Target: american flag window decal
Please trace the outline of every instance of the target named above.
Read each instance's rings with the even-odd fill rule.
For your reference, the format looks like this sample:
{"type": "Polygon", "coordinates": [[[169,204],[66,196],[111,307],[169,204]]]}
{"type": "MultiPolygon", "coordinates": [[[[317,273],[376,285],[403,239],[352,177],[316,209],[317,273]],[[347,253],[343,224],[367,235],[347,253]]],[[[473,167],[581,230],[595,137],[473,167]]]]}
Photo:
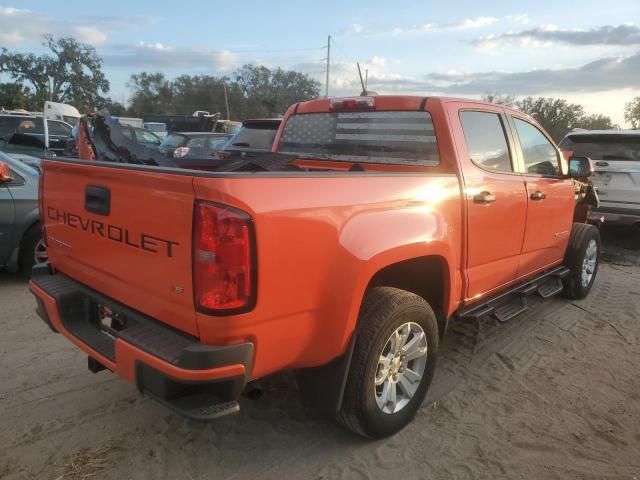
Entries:
{"type": "Polygon", "coordinates": [[[431,116],[428,112],[404,111],[381,111],[373,112],[314,113],[293,115],[287,122],[280,143],[280,152],[290,154],[342,161],[437,166],[439,162],[439,153],[431,116]]]}

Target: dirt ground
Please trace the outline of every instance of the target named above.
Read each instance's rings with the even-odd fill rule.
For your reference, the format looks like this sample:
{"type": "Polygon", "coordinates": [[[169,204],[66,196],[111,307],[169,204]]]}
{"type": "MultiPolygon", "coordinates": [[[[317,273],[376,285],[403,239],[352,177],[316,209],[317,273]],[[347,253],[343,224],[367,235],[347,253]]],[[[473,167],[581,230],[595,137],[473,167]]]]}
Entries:
{"type": "Polygon", "coordinates": [[[0,274],[0,476],[5,479],[310,479],[314,480],[398,478],[407,479],[640,479],[640,252],[625,249],[632,240],[623,232],[608,232],[605,259],[590,297],[573,303],[561,298],[536,303],[527,313],[501,326],[492,320],[454,324],[444,343],[434,384],[414,423],[393,438],[372,442],[363,441],[301,406],[290,376],[282,374],[267,381],[261,399],[242,399],[240,414],[211,424],[191,423],[168,411],[110,373],[91,374],[86,367],[86,357],[60,335],[54,335],[34,313],[34,303],[25,283],[8,274],[0,274]]]}

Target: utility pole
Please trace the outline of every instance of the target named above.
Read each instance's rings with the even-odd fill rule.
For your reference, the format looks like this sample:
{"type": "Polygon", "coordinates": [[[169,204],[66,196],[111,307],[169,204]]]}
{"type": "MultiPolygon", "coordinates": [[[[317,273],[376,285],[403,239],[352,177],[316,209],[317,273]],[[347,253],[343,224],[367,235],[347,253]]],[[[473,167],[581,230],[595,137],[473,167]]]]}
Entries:
{"type": "Polygon", "coordinates": [[[227,93],[226,82],[223,82],[223,86],[225,99],[226,110],[227,116],[227,120],[230,120],[229,106],[227,93]]]}
{"type": "Polygon", "coordinates": [[[366,69],[365,72],[365,91],[368,91],[368,69],[366,69]]]}
{"type": "Polygon", "coordinates": [[[326,78],[325,95],[327,99],[329,96],[329,92],[330,70],[330,53],[331,41],[331,37],[329,34],[328,38],[327,47],[327,55],[326,62],[327,60],[326,69],[326,78]]]}

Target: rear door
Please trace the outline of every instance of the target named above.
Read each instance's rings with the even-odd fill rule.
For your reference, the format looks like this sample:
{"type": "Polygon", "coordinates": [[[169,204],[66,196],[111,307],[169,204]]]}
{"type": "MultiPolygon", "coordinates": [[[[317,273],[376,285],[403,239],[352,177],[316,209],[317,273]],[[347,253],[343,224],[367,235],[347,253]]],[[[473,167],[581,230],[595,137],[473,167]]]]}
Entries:
{"type": "Polygon", "coordinates": [[[197,336],[192,287],[192,229],[194,196],[191,176],[154,172],[131,166],[103,166],[95,164],[45,160],[44,165],[44,213],[49,256],[56,269],[76,280],[130,307],[181,330],[197,336]]]}
{"type": "Polygon", "coordinates": [[[463,174],[467,207],[467,275],[468,287],[465,299],[471,300],[490,293],[515,280],[524,236],[527,204],[525,184],[517,169],[509,134],[506,116],[499,107],[465,108],[465,104],[450,104],[449,113],[463,174]]]}
{"type": "Polygon", "coordinates": [[[562,261],[570,235],[575,207],[575,193],[573,181],[563,176],[560,151],[544,132],[524,117],[511,116],[511,125],[515,140],[517,153],[521,160],[520,164],[527,191],[527,206],[525,234],[518,273],[518,277],[528,276],[562,261]]]}

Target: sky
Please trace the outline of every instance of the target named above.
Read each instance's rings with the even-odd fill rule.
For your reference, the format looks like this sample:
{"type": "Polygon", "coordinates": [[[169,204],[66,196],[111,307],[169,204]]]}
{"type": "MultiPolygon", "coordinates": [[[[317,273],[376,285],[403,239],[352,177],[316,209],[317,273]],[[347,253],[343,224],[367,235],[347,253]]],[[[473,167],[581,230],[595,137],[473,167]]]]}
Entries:
{"type": "Polygon", "coordinates": [[[322,2],[271,0],[162,2],[141,0],[104,2],[67,0],[63,3],[37,0],[0,4],[0,45],[14,51],[42,52],[41,35],[72,36],[95,47],[104,60],[103,68],[111,84],[110,96],[116,101],[126,101],[130,92],[126,84],[131,74],[142,71],[160,71],[170,78],[183,74],[231,75],[236,68],[246,63],[300,70],[321,81],[324,93],[328,35],[332,35],[329,95],[357,95],[360,91],[356,61],[368,72],[368,89],[383,93],[478,97],[490,91],[521,96],[559,96],[584,105],[588,113],[604,113],[623,126],[624,104],[640,94],[640,22],[640,0],[616,0],[612,2],[539,0],[532,2],[514,2],[510,0],[458,0],[454,2],[405,0],[395,1],[326,0],[322,2]]]}

